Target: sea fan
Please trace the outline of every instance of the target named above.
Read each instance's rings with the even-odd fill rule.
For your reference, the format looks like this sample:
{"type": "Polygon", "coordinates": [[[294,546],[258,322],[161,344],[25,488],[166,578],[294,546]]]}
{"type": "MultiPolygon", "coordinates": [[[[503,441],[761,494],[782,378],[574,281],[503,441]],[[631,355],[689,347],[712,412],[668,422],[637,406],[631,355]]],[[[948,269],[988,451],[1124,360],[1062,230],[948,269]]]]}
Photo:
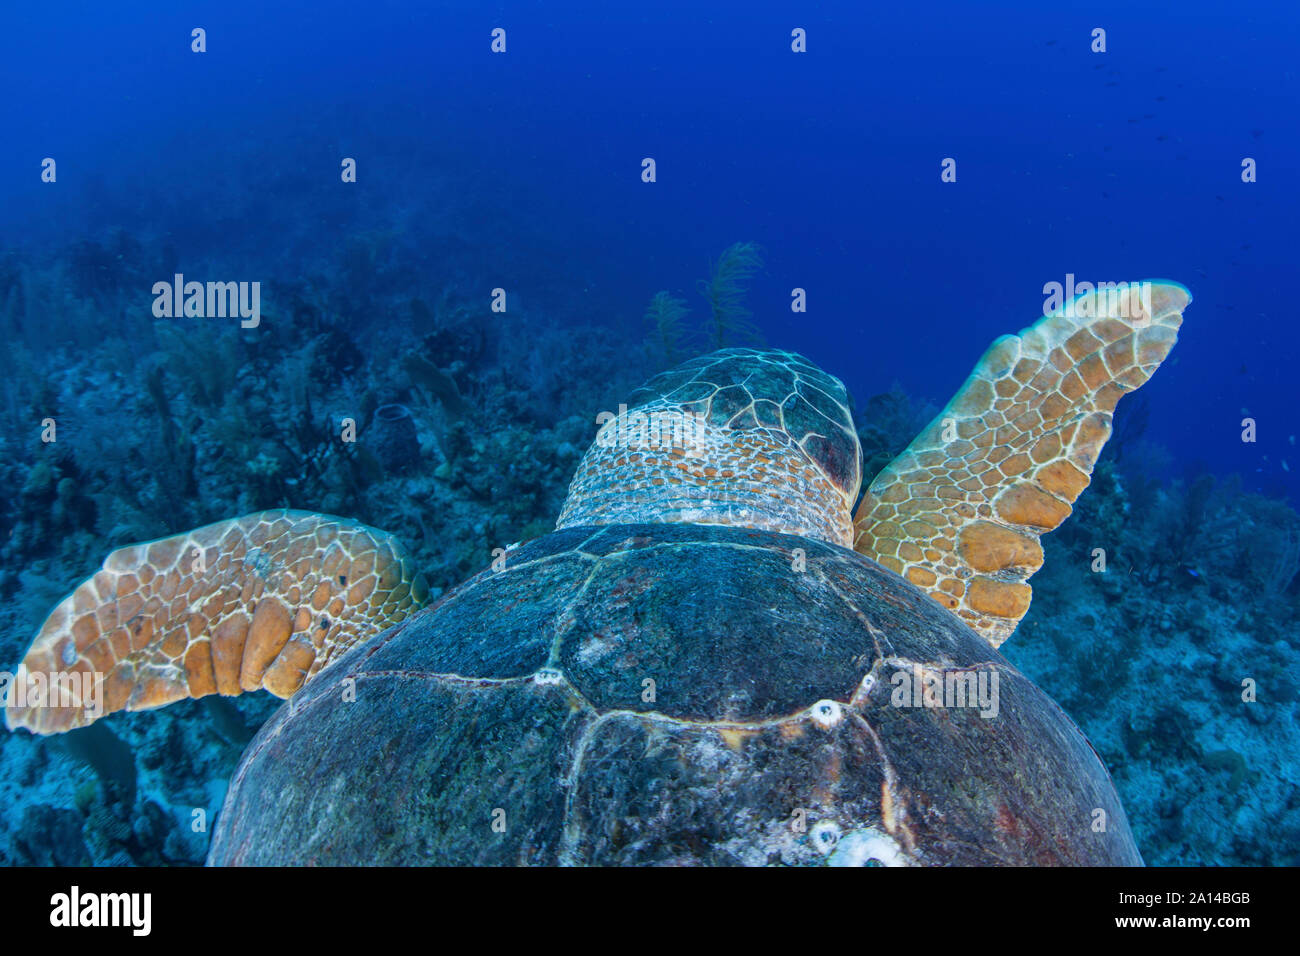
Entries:
{"type": "Polygon", "coordinates": [[[710,304],[712,325],[711,332],[715,348],[723,348],[731,341],[743,340],[752,341],[762,340],[758,328],[749,320],[752,314],[744,305],[746,284],[762,266],[761,249],[755,242],[734,243],[726,249],[714,265],[709,280],[699,280],[698,289],[710,304]]]}
{"type": "Polygon", "coordinates": [[[683,322],[689,311],[684,300],[667,291],[659,291],[653,296],[644,316],[656,335],[668,365],[676,364],[678,354],[684,335],[683,322]]]}

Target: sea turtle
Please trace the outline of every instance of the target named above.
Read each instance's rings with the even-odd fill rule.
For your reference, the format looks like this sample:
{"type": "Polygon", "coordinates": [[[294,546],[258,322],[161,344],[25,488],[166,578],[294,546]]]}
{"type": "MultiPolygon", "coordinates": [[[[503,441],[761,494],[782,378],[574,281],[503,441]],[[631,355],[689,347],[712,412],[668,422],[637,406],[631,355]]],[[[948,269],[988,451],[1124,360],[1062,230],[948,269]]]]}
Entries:
{"type": "Polygon", "coordinates": [[[731,348],[693,359],[651,380],[601,426],[578,468],[554,533],[502,552],[490,567],[419,612],[428,589],[401,546],[388,534],[343,519],[297,511],[267,511],[113,552],[45,621],[10,688],[5,720],[38,733],[59,733],[100,715],[38,694],[43,674],[102,674],[103,712],[152,708],[180,698],[263,689],[288,699],[249,744],[231,784],[210,847],[209,863],[1141,864],[1141,859],[1106,768],[1068,716],[996,651],[1029,606],[1028,578],[1043,562],[1038,536],[1060,524],[1087,483],[1121,394],[1144,383],[1172,348],[1190,294],[1175,283],[1153,282],[1142,292],[1088,293],[1016,335],[997,339],[944,411],[873,481],[859,504],[860,450],[843,384],[793,352],[731,348]]]}

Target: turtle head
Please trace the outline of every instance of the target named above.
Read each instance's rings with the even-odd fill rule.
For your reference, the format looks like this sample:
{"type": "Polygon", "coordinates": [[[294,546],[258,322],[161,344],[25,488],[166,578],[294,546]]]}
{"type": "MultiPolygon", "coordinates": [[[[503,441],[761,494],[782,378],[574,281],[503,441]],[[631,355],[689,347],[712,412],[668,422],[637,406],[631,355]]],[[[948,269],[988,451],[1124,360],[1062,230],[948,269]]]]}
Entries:
{"type": "Polygon", "coordinates": [[[596,419],[600,429],[577,469],[556,527],[669,522],[746,527],[803,536],[852,547],[852,510],[861,482],[860,449],[843,384],[797,354],[777,350],[725,349],[688,361],[644,384],[615,412],[604,412],[596,419]]]}

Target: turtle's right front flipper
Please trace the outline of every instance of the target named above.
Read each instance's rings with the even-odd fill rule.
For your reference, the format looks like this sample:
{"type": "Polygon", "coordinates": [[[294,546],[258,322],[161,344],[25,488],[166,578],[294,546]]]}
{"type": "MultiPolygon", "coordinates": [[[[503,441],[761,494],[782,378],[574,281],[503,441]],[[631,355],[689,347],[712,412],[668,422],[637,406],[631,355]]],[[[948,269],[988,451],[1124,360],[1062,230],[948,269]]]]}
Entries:
{"type": "Polygon", "coordinates": [[[902,575],[959,616],[996,648],[1012,633],[1031,603],[1028,579],[1044,562],[1039,537],[1058,526],[1070,513],[1072,503],[1088,484],[1099,452],[1110,435],[1112,412],[1121,396],[1146,382],[1173,347],[1190,294],[1180,284],[1151,280],[1112,291],[1087,293],[1017,335],[1004,335],[992,344],[958,393],[932,423],[873,480],[855,515],[855,549],[902,575]]]}
{"type": "Polygon", "coordinates": [[[424,602],[428,588],[401,545],[390,535],[358,523],[310,512],[278,510],[256,513],[110,553],[100,571],[85,581],[55,608],[35,638],[9,688],[4,702],[6,726],[43,734],[62,733],[119,710],[141,710],[216,693],[229,696],[262,688],[288,698],[311,676],[349,647],[407,616],[424,602]]]}

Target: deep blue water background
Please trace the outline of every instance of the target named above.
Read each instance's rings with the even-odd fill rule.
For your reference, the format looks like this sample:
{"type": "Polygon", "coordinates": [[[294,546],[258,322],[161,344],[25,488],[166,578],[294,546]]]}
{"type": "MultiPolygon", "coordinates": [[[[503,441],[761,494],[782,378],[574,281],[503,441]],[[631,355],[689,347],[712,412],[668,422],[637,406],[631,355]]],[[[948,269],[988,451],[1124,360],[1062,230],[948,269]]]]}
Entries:
{"type": "MultiPolygon", "coordinates": [[[[1077,11],[1036,4],[944,4],[867,10],[860,4],[657,4],[626,9],[600,4],[239,3],[13,6],[0,37],[6,79],[1,226],[7,239],[78,232],[106,222],[150,232],[156,200],[242,169],[262,185],[254,217],[230,221],[217,199],[177,210],[173,237],[183,252],[220,236],[234,250],[254,236],[272,243],[279,223],[304,218],[343,238],[356,209],[418,195],[436,161],[471,166],[527,221],[552,238],[547,267],[573,298],[590,297],[593,321],[630,322],[657,288],[691,289],[721,248],[737,240],[758,240],[767,258],[749,301],[770,343],[802,351],[843,378],[860,398],[898,381],[911,393],[946,400],[987,342],[1036,318],[1046,281],[1174,278],[1194,292],[1180,345],[1149,391],[1151,436],[1175,452],[1177,468],[1243,472],[1249,488],[1296,496],[1294,361],[1300,354],[1293,297],[1299,195],[1296,64],[1300,18],[1293,4],[1095,3],[1077,11]],[[359,184],[336,189],[339,156],[359,159],[359,184]],[[60,162],[57,187],[40,184],[37,163],[48,154],[60,162]],[[809,313],[792,316],[787,303],[792,286],[809,289],[809,313]],[[1240,442],[1243,409],[1260,423],[1257,445],[1240,442]],[[197,24],[208,30],[208,53],[190,53],[188,33],[197,24]],[[508,28],[508,54],[489,54],[489,30],[508,28]],[[789,30],[808,30],[809,53],[789,53],[789,30]],[[640,182],[641,157],[657,158],[659,182],[640,182]],[[1108,53],[1090,53],[1092,27],[1107,29],[1108,53]],[[958,160],[958,182],[940,183],[941,158],[958,160]],[[1240,161],[1257,159],[1259,182],[1240,182],[1240,161]]],[[[503,266],[531,253],[502,242],[503,266]]],[[[244,275],[260,275],[253,243],[244,275]]]]}

